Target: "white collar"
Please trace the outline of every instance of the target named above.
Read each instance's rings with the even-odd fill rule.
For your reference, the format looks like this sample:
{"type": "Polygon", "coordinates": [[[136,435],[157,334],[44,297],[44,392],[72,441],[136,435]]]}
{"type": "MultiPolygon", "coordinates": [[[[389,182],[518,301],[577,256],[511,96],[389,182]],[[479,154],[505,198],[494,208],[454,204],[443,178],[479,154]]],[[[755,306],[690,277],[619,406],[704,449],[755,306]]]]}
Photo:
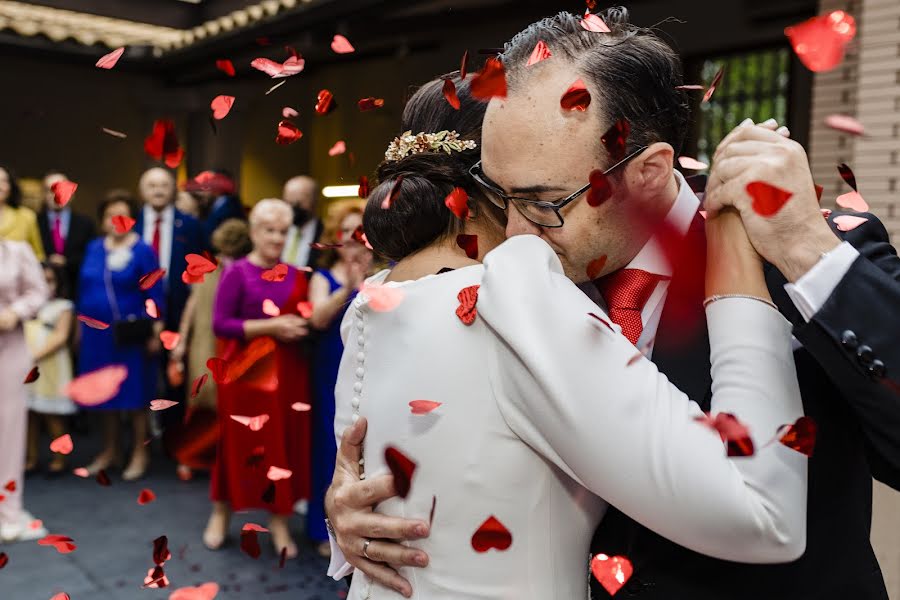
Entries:
{"type": "MultiPolygon", "coordinates": [[[[700,206],[700,200],[689,186],[680,172],[673,170],[679,189],[675,200],[664,220],[677,232],[682,235],[686,235],[692,221],[700,206]]],[[[650,273],[672,277],[672,266],[669,262],[657,237],[653,235],[639,252],[625,268],[645,270],[650,273]]]]}
{"type": "MultiPolygon", "coordinates": [[[[168,204],[163,210],[158,213],[161,219],[161,224],[166,224],[171,223],[174,219],[174,207],[172,204],[168,204]]],[[[146,203],[143,208],[144,214],[144,219],[149,223],[154,223],[157,212],[153,207],[146,203]]]]}

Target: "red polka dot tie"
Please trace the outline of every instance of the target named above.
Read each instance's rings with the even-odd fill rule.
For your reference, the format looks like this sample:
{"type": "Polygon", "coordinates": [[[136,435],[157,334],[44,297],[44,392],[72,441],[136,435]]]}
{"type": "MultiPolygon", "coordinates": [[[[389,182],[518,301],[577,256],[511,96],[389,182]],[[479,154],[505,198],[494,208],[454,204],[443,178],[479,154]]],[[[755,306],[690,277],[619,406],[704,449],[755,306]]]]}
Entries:
{"type": "Polygon", "coordinates": [[[635,346],[643,330],[641,311],[655,289],[657,284],[664,277],[638,269],[630,269],[626,268],[617,271],[596,281],[597,288],[603,296],[607,304],[610,319],[621,327],[624,334],[635,346]]]}

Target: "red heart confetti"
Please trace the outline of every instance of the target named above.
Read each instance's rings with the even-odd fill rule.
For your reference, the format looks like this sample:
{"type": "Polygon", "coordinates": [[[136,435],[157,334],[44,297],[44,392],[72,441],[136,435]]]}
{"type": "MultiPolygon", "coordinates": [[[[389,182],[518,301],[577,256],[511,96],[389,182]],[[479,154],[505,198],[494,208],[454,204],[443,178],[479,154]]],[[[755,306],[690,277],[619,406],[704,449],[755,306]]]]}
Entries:
{"type": "Polygon", "coordinates": [[[793,193],[782,189],[762,181],[755,181],[747,184],[746,190],[752,199],[752,208],[758,214],[764,217],[770,217],[776,214],[793,195],[793,193]]]}
{"type": "Polygon", "coordinates": [[[455,84],[450,78],[444,80],[442,91],[444,97],[447,101],[454,109],[459,110],[461,106],[460,100],[459,100],[455,84]]]}
{"type": "Polygon", "coordinates": [[[395,309],[403,300],[404,294],[402,289],[384,285],[374,284],[362,284],[361,293],[368,297],[368,304],[371,309],[377,312],[388,312],[395,309]]]}
{"type": "Polygon", "coordinates": [[[315,112],[320,115],[328,115],[336,106],[332,93],[326,89],[322,89],[317,96],[317,103],[315,107],[315,112]]]}
{"type": "Polygon", "coordinates": [[[339,140],[329,149],[328,154],[332,157],[346,153],[346,144],[343,140],[339,140]]]}
{"type": "Polygon", "coordinates": [[[328,244],[319,242],[314,242],[310,244],[310,248],[317,250],[328,250],[335,249],[343,247],[343,244],[339,243],[332,244],[328,244]]]}
{"type": "Polygon", "coordinates": [[[220,59],[216,61],[216,68],[231,77],[234,77],[236,73],[234,66],[231,60],[227,59],[220,59]]]}
{"type": "Polygon", "coordinates": [[[125,47],[120,47],[100,58],[95,65],[97,68],[106,69],[108,70],[114,68],[125,51],[125,47]]]}
{"type": "Polygon", "coordinates": [[[845,232],[851,231],[869,220],[867,218],[850,215],[841,215],[834,218],[833,221],[838,229],[839,230],[845,232]]]}
{"type": "Polygon", "coordinates": [[[463,288],[458,294],[457,298],[460,303],[456,310],[456,314],[461,321],[467,326],[472,324],[477,316],[477,310],[476,306],[480,285],[474,285],[463,288]]]}
{"type": "Polygon", "coordinates": [[[729,413],[719,413],[713,418],[705,414],[694,419],[719,433],[723,441],[727,442],[727,456],[751,456],[754,452],[754,446],[747,428],[733,415],[729,413]]]}
{"type": "Polygon", "coordinates": [[[836,197],[836,204],[841,207],[859,212],[868,212],[870,207],[863,197],[857,192],[857,191],[853,191],[836,197]]]}
{"type": "Polygon", "coordinates": [[[25,381],[24,379],[24,384],[28,384],[32,383],[38,379],[40,375],[39,368],[38,366],[34,366],[29,372],[26,376],[25,381]]]}
{"type": "Polygon", "coordinates": [[[525,66],[529,67],[542,61],[552,57],[552,53],[547,45],[543,40],[539,40],[535,46],[525,66]]]}
{"type": "Polygon", "coordinates": [[[680,156],[678,159],[679,165],[683,168],[689,170],[703,170],[708,169],[709,165],[698,160],[694,158],[686,156],[680,156]]]}
{"type": "Polygon", "coordinates": [[[625,119],[618,119],[601,137],[601,141],[613,160],[617,162],[624,158],[627,145],[627,139],[630,134],[631,128],[630,123],[625,119]]]}
{"type": "Polygon", "coordinates": [[[393,182],[390,190],[381,203],[381,207],[384,211],[390,209],[393,204],[399,196],[402,190],[402,184],[404,179],[404,175],[398,175],[393,182]]]}
{"type": "Polygon", "coordinates": [[[628,558],[621,556],[616,556],[610,557],[605,554],[597,554],[591,561],[591,570],[594,576],[597,580],[607,591],[611,596],[616,594],[625,584],[629,580],[633,573],[633,566],[628,558]]]}
{"type": "Polygon", "coordinates": [[[590,104],[591,100],[591,96],[587,89],[583,79],[578,79],[569,87],[560,100],[560,105],[563,110],[576,111],[585,112],[590,104]]]}
{"type": "Polygon", "coordinates": [[[382,107],[384,104],[384,100],[379,98],[369,97],[358,100],[358,107],[361,112],[365,112],[373,110],[382,107]]]}
{"type": "Polygon", "coordinates": [[[140,491],[137,501],[138,505],[146,505],[152,502],[156,499],[156,495],[152,490],[145,488],[140,491]]]}
{"type": "Polygon", "coordinates": [[[280,309],[272,300],[267,298],[263,302],[262,308],[262,312],[267,315],[272,317],[276,317],[280,315],[280,309]]]}
{"type": "Polygon", "coordinates": [[[595,14],[588,13],[584,15],[580,22],[581,27],[586,30],[591,32],[606,33],[611,33],[609,28],[602,18],[595,14]]]}
{"type": "Polygon", "coordinates": [[[168,548],[168,537],[164,535],[153,540],[153,553],[152,555],[154,564],[161,567],[167,561],[171,559],[172,555],[168,548]]]}
{"type": "Polygon", "coordinates": [[[175,130],[175,123],[170,119],[159,119],[154,122],[152,133],[144,140],[144,148],[145,152],[150,158],[160,161],[164,161],[167,166],[174,168],[180,164],[184,154],[184,150],[180,147],[175,130]]]}
{"type": "Polygon", "coordinates": [[[592,171],[589,176],[589,181],[591,186],[588,192],[587,199],[588,204],[593,207],[598,207],[612,196],[612,185],[609,179],[602,170],[597,169],[592,171]]]}
{"type": "Polygon", "coordinates": [[[458,234],[456,240],[457,245],[464,250],[468,258],[475,260],[478,256],[478,235],[462,234],[458,234]]]}
{"type": "Polygon", "coordinates": [[[148,574],[144,581],[144,585],[141,587],[155,589],[167,587],[170,583],[162,567],[158,566],[148,570],[148,574]]]}
{"type": "Polygon", "coordinates": [[[213,112],[213,118],[217,120],[224,119],[229,113],[235,101],[235,96],[219,95],[214,98],[211,103],[210,106],[213,112]]]}
{"type": "Polygon", "coordinates": [[[297,309],[299,314],[302,318],[307,319],[311,318],[313,311],[313,304],[308,301],[302,301],[297,304],[297,309]]]}
{"type": "Polygon", "coordinates": [[[310,404],[305,403],[301,402],[296,402],[291,405],[292,409],[298,412],[309,412],[312,408],[310,404]]]}
{"type": "Polygon", "coordinates": [[[145,300],[145,311],[151,318],[155,319],[159,318],[159,313],[157,305],[153,299],[149,298],[145,300]]]}
{"type": "Polygon", "coordinates": [[[287,119],[293,118],[299,116],[299,112],[288,106],[282,107],[282,118],[287,119]]]}
{"type": "Polygon", "coordinates": [[[252,530],[242,530],[240,536],[240,547],[243,552],[254,559],[258,559],[261,553],[261,549],[259,545],[257,532],[252,530]]]}
{"type": "Polygon", "coordinates": [[[445,205],[459,218],[463,220],[467,219],[469,214],[468,201],[468,195],[464,188],[459,187],[455,187],[453,191],[445,198],[445,205]]]}
{"type": "Polygon", "coordinates": [[[292,471],[287,469],[281,468],[273,465],[269,467],[267,474],[267,478],[271,481],[277,481],[286,479],[291,477],[292,471]]]}
{"type": "Polygon", "coordinates": [[[64,206],[70,201],[78,186],[78,184],[74,182],[66,180],[62,180],[54,183],[51,186],[51,190],[54,195],[55,204],[60,207],[64,206]]]}
{"type": "Polygon", "coordinates": [[[165,349],[170,351],[176,347],[180,341],[181,337],[179,333],[171,331],[166,330],[159,333],[159,337],[165,349]]]}
{"type": "Polygon", "coordinates": [[[151,288],[166,275],[166,269],[157,269],[142,276],[139,280],[139,286],[141,290],[145,291],[151,288]]]}
{"type": "Polygon", "coordinates": [[[694,84],[689,84],[687,85],[680,85],[675,87],[675,89],[693,91],[703,90],[706,88],[702,85],[694,84]]]}
{"type": "Polygon", "coordinates": [[[278,263],[271,269],[263,271],[261,278],[266,281],[273,282],[280,282],[284,281],[288,273],[288,266],[283,263],[278,263]]]}
{"type": "Polygon", "coordinates": [[[263,413],[259,415],[251,417],[238,415],[231,415],[231,419],[248,427],[252,432],[260,431],[270,418],[268,414],[263,413]]]}
{"type": "Polygon", "coordinates": [[[825,15],[815,17],[796,25],[788,27],[784,30],[785,35],[789,38],[794,51],[802,63],[813,72],[822,72],[834,69],[843,61],[846,47],[855,36],[857,30],[855,20],[850,14],[837,9],[825,15]]]}
{"type": "Polygon", "coordinates": [[[136,220],[130,217],[122,215],[115,215],[111,220],[116,232],[123,235],[131,231],[136,222],[136,220]]]}
{"type": "Polygon", "coordinates": [[[422,415],[431,413],[434,410],[442,405],[442,403],[428,400],[414,400],[409,402],[412,415],[422,415]]]}
{"type": "Polygon", "coordinates": [[[66,593],[65,592],[61,592],[56,594],[49,600],[71,600],[70,596],[66,593]]]}
{"type": "Polygon", "coordinates": [[[98,484],[102,486],[107,487],[111,486],[111,481],[108,475],[105,470],[101,469],[97,474],[95,478],[98,484]]]}
{"type": "Polygon", "coordinates": [[[49,447],[51,452],[55,452],[60,454],[67,455],[73,451],[74,447],[73,441],[70,434],[65,434],[52,441],[49,447]]]}
{"type": "Polygon", "coordinates": [[[207,582],[199,586],[178,588],[171,593],[168,600],[214,600],[220,589],[218,584],[214,582],[207,582]]]}
{"type": "Polygon", "coordinates": [[[824,186],[819,185],[814,183],[814,187],[816,194],[817,197],[817,201],[821,202],[821,200],[824,190],[824,186]]]}
{"type": "Polygon", "coordinates": [[[794,424],[785,426],[787,429],[780,435],[779,439],[780,443],[809,457],[813,454],[816,440],[817,426],[814,420],[806,415],[798,419],[794,424]]]}
{"type": "Polygon", "coordinates": [[[468,50],[466,50],[463,55],[461,59],[460,68],[459,70],[460,74],[460,79],[465,80],[467,76],[468,56],[468,50]]]}
{"type": "Polygon", "coordinates": [[[586,268],[586,273],[589,280],[594,280],[598,278],[603,271],[607,261],[607,255],[603,255],[589,262],[586,268]]]}
{"type": "Polygon", "coordinates": [[[492,515],[483,523],[478,528],[471,538],[471,545],[476,552],[483,553],[493,548],[499,551],[507,550],[512,545],[512,536],[508,529],[495,517],[492,515]]]}
{"type": "Polygon", "coordinates": [[[201,275],[215,271],[217,267],[216,263],[205,256],[197,254],[191,253],[185,256],[187,264],[186,268],[186,272],[192,275],[201,275]]]}
{"type": "Polygon", "coordinates": [[[150,401],[150,411],[159,411],[168,409],[179,404],[179,402],[166,399],[155,399],[150,401]]]}
{"type": "Polygon", "coordinates": [[[505,98],[507,94],[507,85],[504,67],[498,58],[492,57],[487,60],[483,68],[479,73],[475,75],[470,85],[470,93],[472,97],[480,100],[487,101],[495,97],[505,98]]]}
{"type": "Polygon", "coordinates": [[[96,406],[113,398],[119,391],[121,385],[127,377],[127,368],[123,365],[111,365],[80,376],[68,383],[64,389],[64,394],[82,406],[96,406]]]}
{"type": "Polygon", "coordinates": [[[15,480],[10,480],[5,484],[4,489],[9,492],[15,492],[17,488],[17,485],[15,480]]]}
{"type": "Polygon", "coordinates": [[[108,329],[110,325],[109,324],[92,318],[85,315],[78,315],[78,320],[83,323],[87,326],[94,329],[103,330],[108,329]]]}
{"type": "Polygon", "coordinates": [[[228,365],[226,361],[218,357],[210,357],[207,361],[206,365],[213,377],[214,381],[218,384],[225,382],[227,374],[228,365]]]}
{"type": "Polygon", "coordinates": [[[291,56],[283,63],[279,63],[267,58],[257,58],[251,61],[251,67],[261,71],[273,78],[283,78],[292,76],[302,72],[305,66],[305,61],[302,57],[296,56],[291,56]]]}
{"type": "Polygon", "coordinates": [[[858,191],[856,179],[854,174],[851,168],[845,163],[840,163],[837,168],[839,173],[841,177],[854,191],[858,191]]]}
{"type": "Polygon", "coordinates": [[[8,555],[4,552],[0,552],[0,569],[4,568],[8,563],[9,561],[8,555]]]}
{"type": "Polygon", "coordinates": [[[289,145],[299,140],[303,135],[302,131],[293,123],[288,120],[283,120],[278,123],[276,140],[274,141],[280,145],[289,145]]]}
{"type": "Polygon", "coordinates": [[[397,494],[400,498],[406,498],[410,491],[413,476],[417,465],[399,450],[392,446],[386,446],[384,454],[385,462],[393,475],[394,475],[397,494]]]}
{"type": "Polygon", "coordinates": [[[269,532],[268,529],[256,523],[249,522],[242,525],[242,531],[253,531],[265,533],[269,532]]]}
{"type": "Polygon", "coordinates": [[[861,137],[864,133],[864,126],[856,119],[848,115],[834,114],[826,117],[824,121],[829,128],[842,132],[861,137]]]}
{"type": "Polygon", "coordinates": [[[61,554],[67,554],[72,552],[77,549],[72,538],[66,536],[55,534],[50,534],[37,541],[39,545],[52,546],[61,554]]]}
{"type": "Polygon", "coordinates": [[[83,467],[78,467],[80,468],[73,469],[73,474],[77,476],[82,478],[86,478],[90,477],[90,473],[87,469],[83,467]]]}
{"type": "Polygon", "coordinates": [[[723,66],[718,70],[711,83],[704,95],[702,102],[703,103],[709,102],[713,95],[724,74],[725,67],[723,66]]]}
{"type": "Polygon", "coordinates": [[[208,379],[208,375],[209,374],[205,373],[200,376],[196,378],[192,384],[191,393],[191,399],[195,398],[199,393],[202,387],[208,379]]]}
{"type": "Polygon", "coordinates": [[[364,176],[360,176],[359,181],[358,196],[362,199],[367,199],[370,191],[369,181],[367,176],[363,175],[364,176]]]}
{"type": "Polygon", "coordinates": [[[344,54],[352,53],[356,50],[345,36],[337,34],[333,38],[331,44],[331,48],[335,53],[344,54]]]}

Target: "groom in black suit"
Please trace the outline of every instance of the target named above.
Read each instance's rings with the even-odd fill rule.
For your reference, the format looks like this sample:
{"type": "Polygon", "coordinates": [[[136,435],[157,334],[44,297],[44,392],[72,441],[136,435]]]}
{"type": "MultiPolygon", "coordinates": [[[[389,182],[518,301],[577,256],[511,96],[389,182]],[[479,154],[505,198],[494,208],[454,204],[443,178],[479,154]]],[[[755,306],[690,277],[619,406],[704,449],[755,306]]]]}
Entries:
{"type": "MultiPolygon", "coordinates": [[[[869,541],[873,476],[900,490],[900,321],[900,262],[882,224],[872,214],[855,214],[866,221],[849,231],[839,231],[834,216],[821,217],[804,149],[771,127],[746,124],[722,141],[710,179],[706,208],[716,210],[730,204],[740,211],[753,244],[769,264],[766,278],[779,309],[794,325],[795,359],[806,412],[818,425],[817,443],[810,464],[806,555],[785,565],[744,565],[705,557],[662,539],[625,516],[629,507],[611,508],[596,534],[591,552],[627,556],[635,573],[616,597],[672,600],[886,598],[883,580],[869,541]],[[754,211],[745,184],[762,180],[794,194],[774,216],[763,218],[754,211]]],[[[632,125],[623,153],[639,152],[613,181],[614,196],[591,211],[583,199],[564,210],[565,224],[558,228],[539,227],[514,208],[508,209],[507,235],[542,235],[557,251],[567,276],[585,284],[588,264],[605,255],[605,266],[597,279],[598,302],[673,383],[708,410],[710,397],[709,344],[702,305],[704,296],[705,235],[697,197],[671,168],[688,126],[688,107],[678,56],[652,32],[630,26],[625,9],[613,9],[601,15],[612,33],[585,32],[576,16],[562,14],[532,25],[509,42],[503,55],[509,89],[505,102],[492,101],[485,117],[482,148],[482,175],[509,195],[549,201],[582,187],[599,154],[606,165],[615,161],[598,139],[610,136],[610,126],[623,117],[632,125]],[[558,115],[560,95],[580,77],[592,94],[592,103],[579,127],[568,131],[558,115]],[[531,131],[542,143],[526,148],[507,140],[509,132],[531,131]],[[548,45],[553,57],[534,66],[525,66],[539,40],[548,45]],[[648,222],[666,223],[664,240],[648,222]],[[620,297],[641,298],[623,306],[620,297]],[[622,285],[641,287],[621,294],[622,285]]],[[[357,482],[352,476],[353,438],[342,448],[328,509],[348,560],[385,585],[410,591],[391,565],[423,566],[413,559],[422,552],[388,542],[416,538],[414,527],[422,524],[372,514],[371,506],[393,493],[381,478],[357,482]],[[362,555],[364,539],[380,541],[368,547],[368,561],[362,555]]],[[[592,581],[594,598],[609,597],[604,589],[592,581]]],[[[766,433],[757,432],[757,442],[766,443],[766,433]]]]}

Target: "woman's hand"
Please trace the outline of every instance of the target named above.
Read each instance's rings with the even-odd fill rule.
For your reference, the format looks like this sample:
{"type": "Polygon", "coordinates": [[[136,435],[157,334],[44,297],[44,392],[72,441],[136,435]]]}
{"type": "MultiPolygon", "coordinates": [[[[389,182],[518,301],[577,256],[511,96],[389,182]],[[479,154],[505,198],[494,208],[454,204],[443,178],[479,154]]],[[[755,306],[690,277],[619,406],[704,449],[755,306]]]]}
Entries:
{"type": "Polygon", "coordinates": [[[179,341],[179,342],[170,352],[170,360],[180,363],[183,363],[186,352],[186,343],[183,336],[179,341]]]}
{"type": "Polygon", "coordinates": [[[153,335],[147,340],[146,349],[148,354],[155,355],[161,352],[162,348],[162,343],[159,336],[163,330],[164,326],[163,322],[156,320],[153,325],[153,335]]]}
{"type": "Polygon", "coordinates": [[[268,319],[268,334],[282,342],[288,343],[297,341],[307,336],[309,331],[307,320],[297,315],[291,314],[286,314],[268,319]]]}
{"type": "Polygon", "coordinates": [[[720,211],[717,215],[708,217],[706,221],[707,247],[706,296],[726,294],[740,294],[756,296],[769,300],[770,298],[763,274],[761,258],[750,241],[740,215],[734,208],[727,208],[720,211]]]}
{"type": "Polygon", "coordinates": [[[14,330],[19,322],[19,316],[11,309],[8,308],[0,311],[0,332],[6,332],[14,330]]]}

